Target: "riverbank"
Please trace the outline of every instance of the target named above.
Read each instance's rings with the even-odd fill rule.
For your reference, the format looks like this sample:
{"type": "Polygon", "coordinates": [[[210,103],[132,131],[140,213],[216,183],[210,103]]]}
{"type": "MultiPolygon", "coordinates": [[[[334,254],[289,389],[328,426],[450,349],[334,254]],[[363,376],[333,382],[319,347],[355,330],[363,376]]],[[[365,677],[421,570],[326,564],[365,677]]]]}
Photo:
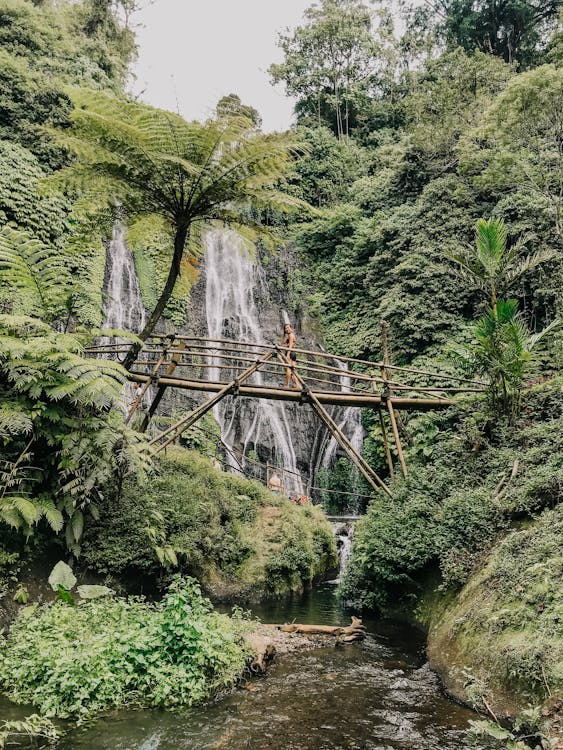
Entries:
{"type": "Polygon", "coordinates": [[[431,665],[440,676],[447,690],[458,699],[478,707],[491,716],[514,721],[528,728],[529,733],[543,731],[561,746],[563,742],[563,645],[561,637],[561,585],[563,570],[561,543],[563,536],[563,509],[559,507],[541,515],[538,519],[510,532],[496,545],[459,593],[445,597],[435,595],[428,599],[419,611],[428,627],[428,656],[431,665]]]}

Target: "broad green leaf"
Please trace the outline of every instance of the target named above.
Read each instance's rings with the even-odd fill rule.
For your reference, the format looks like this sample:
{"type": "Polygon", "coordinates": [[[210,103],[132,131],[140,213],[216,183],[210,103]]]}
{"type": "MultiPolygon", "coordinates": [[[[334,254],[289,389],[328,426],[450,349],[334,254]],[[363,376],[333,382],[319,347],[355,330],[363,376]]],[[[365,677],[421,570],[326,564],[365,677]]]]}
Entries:
{"type": "Polygon", "coordinates": [[[103,585],[79,585],[77,588],[77,592],[82,599],[96,599],[105,596],[113,595],[114,591],[110,588],[103,585]]]}
{"type": "Polygon", "coordinates": [[[54,567],[48,579],[48,581],[54,591],[58,591],[60,586],[64,587],[69,592],[76,584],[77,580],[71,568],[64,561],[59,561],[54,567]]]}

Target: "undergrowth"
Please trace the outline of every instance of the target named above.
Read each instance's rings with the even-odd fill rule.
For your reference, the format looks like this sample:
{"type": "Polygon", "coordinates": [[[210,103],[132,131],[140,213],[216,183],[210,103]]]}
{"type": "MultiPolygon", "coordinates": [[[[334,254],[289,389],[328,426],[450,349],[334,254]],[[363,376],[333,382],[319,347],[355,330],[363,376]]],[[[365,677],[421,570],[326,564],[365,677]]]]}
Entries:
{"type": "Polygon", "coordinates": [[[101,711],[129,704],[168,707],[191,705],[233,685],[243,670],[249,652],[240,635],[245,627],[244,621],[216,613],[195,582],[177,577],[161,601],[155,605],[138,598],[124,599],[108,598],[81,602],[74,607],[61,602],[24,609],[0,644],[0,686],[12,701],[35,705],[45,717],[71,717],[80,721],[101,711]]]}

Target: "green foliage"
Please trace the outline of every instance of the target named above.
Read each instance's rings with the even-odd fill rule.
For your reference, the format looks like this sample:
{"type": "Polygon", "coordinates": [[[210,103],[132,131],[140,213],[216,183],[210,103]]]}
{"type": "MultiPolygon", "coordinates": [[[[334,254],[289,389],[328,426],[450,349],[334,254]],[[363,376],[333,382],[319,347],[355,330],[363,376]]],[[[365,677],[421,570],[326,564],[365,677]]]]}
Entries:
{"type": "Polygon", "coordinates": [[[395,485],[394,502],[374,500],[356,529],[353,554],[343,586],[344,596],[359,598],[369,606],[382,607],[416,597],[430,572],[439,568],[444,588],[461,586],[511,518],[535,514],[560,502],[563,496],[563,456],[559,438],[563,417],[563,403],[560,379],[538,386],[524,394],[522,414],[512,426],[507,426],[478,412],[473,405],[433,418],[436,428],[431,455],[419,454],[415,445],[407,457],[410,469],[408,479],[395,485]]]}
{"type": "Polygon", "coordinates": [[[430,2],[430,7],[435,11],[438,25],[449,45],[453,47],[460,46],[470,53],[477,49],[485,53],[503,58],[507,62],[516,61],[525,68],[541,60],[549,41],[549,31],[555,28],[560,7],[558,0],[527,1],[515,0],[499,3],[489,0],[474,2],[470,0],[444,0],[444,2],[430,2]]]}
{"type": "MultiPolygon", "coordinates": [[[[550,696],[558,694],[563,684],[563,653],[561,648],[560,623],[563,601],[560,583],[563,567],[560,542],[563,529],[562,505],[546,510],[536,521],[510,531],[493,549],[481,570],[473,575],[458,597],[450,603],[435,624],[433,636],[437,649],[447,640],[457,664],[471,664],[472,682],[480,683],[496,695],[510,695],[512,705],[524,709],[540,704],[550,696]]],[[[539,713],[527,710],[517,723],[515,730],[538,735],[539,713]]]]}
{"type": "Polygon", "coordinates": [[[113,362],[83,357],[83,348],[92,338],[84,335],[56,333],[37,319],[2,315],[0,319],[0,373],[2,381],[0,388],[0,429],[5,464],[1,468],[9,478],[2,486],[1,508],[3,521],[28,532],[43,515],[56,532],[65,520],[67,545],[77,553],[84,524],[84,512],[96,513],[96,503],[103,497],[104,487],[131,471],[142,472],[146,459],[146,443],[141,436],[124,427],[121,414],[122,388],[125,376],[121,367],[113,362]]]}
{"type": "Polygon", "coordinates": [[[148,480],[127,480],[119,499],[109,495],[100,509],[100,520],[87,526],[82,547],[82,558],[91,570],[112,575],[141,573],[155,580],[167,569],[174,567],[213,586],[220,580],[237,594],[247,586],[262,588],[269,583],[269,563],[285,545],[294,545],[296,557],[308,556],[310,565],[290,565],[276,577],[276,583],[285,590],[303,587],[332,563],[334,544],[330,529],[319,513],[297,508],[271,494],[259,483],[219,471],[205,458],[192,451],[176,448],[157,460],[155,475],[148,480]]]}
{"type": "Polygon", "coordinates": [[[36,704],[45,717],[72,717],[80,721],[100,711],[129,704],[169,707],[191,705],[233,685],[243,670],[248,650],[241,640],[242,623],[214,612],[194,581],[176,578],[161,601],[155,605],[136,599],[100,599],[82,602],[73,608],[62,603],[29,607],[21,613],[2,642],[0,652],[0,684],[13,701],[36,704]]]}
{"type": "Polygon", "coordinates": [[[15,744],[21,745],[22,741],[31,742],[40,741],[42,746],[49,744],[54,744],[61,738],[61,733],[49,719],[35,714],[33,714],[22,720],[18,720],[4,721],[0,722],[0,749],[2,750],[15,744]]]}
{"type": "Polygon", "coordinates": [[[499,297],[505,294],[526,274],[539,265],[555,257],[555,250],[543,250],[522,258],[520,241],[507,247],[508,231],[503,219],[479,219],[477,223],[475,248],[466,248],[459,252],[451,255],[451,260],[455,263],[462,278],[471,286],[479,290],[494,308],[499,297]]]}
{"type": "Polygon", "coordinates": [[[470,175],[479,187],[500,194],[504,192],[512,193],[523,188],[540,200],[547,200],[550,206],[553,224],[559,238],[563,231],[562,219],[563,201],[560,188],[563,171],[563,162],[560,149],[562,123],[563,95],[563,69],[550,65],[544,65],[512,79],[504,90],[486,110],[477,128],[468,131],[460,143],[461,166],[464,172],[470,175]]]}
{"type": "Polygon", "coordinates": [[[273,83],[284,81],[288,95],[297,97],[296,109],[301,118],[307,118],[312,122],[328,125],[338,137],[348,136],[357,119],[357,111],[366,103],[368,95],[375,83],[377,66],[382,52],[371,31],[372,17],[367,5],[359,0],[322,0],[319,6],[313,5],[305,11],[306,25],[296,28],[292,34],[280,34],[278,44],[284,54],[284,62],[269,67],[273,83]]]}
{"type": "Polygon", "coordinates": [[[0,140],[0,225],[8,222],[32,233],[36,237],[45,242],[51,242],[59,240],[65,229],[65,216],[66,202],[61,195],[47,196],[41,193],[40,182],[46,177],[36,157],[28,150],[14,143],[0,140]]]}
{"type": "Polygon", "coordinates": [[[0,284],[0,294],[5,298],[4,307],[10,306],[12,313],[35,316],[48,321],[60,320],[64,314],[69,312],[72,280],[64,256],[54,248],[28,236],[24,233],[5,226],[0,229],[0,269],[2,273],[2,280],[0,284]]]}
{"type": "Polygon", "coordinates": [[[516,311],[517,302],[513,300],[498,300],[493,308],[487,308],[484,315],[475,326],[475,342],[468,347],[466,364],[472,373],[484,376],[489,380],[488,397],[494,413],[505,412],[515,417],[520,405],[520,399],[525,377],[530,375],[534,362],[533,351],[536,344],[554,325],[536,335],[531,335],[523,319],[516,311]]]}

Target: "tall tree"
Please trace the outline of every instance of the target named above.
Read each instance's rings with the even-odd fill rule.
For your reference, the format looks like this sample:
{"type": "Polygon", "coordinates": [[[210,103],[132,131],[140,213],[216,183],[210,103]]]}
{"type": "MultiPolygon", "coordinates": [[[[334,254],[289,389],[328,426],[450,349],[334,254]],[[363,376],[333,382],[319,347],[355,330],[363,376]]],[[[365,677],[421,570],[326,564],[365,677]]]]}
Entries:
{"type": "Polygon", "coordinates": [[[550,40],[550,31],[556,24],[558,14],[561,8],[561,0],[427,0],[427,4],[435,11],[438,25],[450,46],[461,46],[470,52],[477,50],[503,58],[508,63],[516,62],[525,67],[535,64],[547,47],[550,40]]]}
{"type": "MultiPolygon", "coordinates": [[[[98,201],[112,201],[121,204],[130,221],[151,218],[168,229],[171,236],[173,251],[168,276],[156,304],[140,336],[143,341],[153,332],[171,296],[184,264],[197,254],[203,230],[211,224],[220,223],[236,229],[252,240],[273,234],[260,220],[260,211],[291,211],[307,205],[277,189],[281,179],[300,149],[295,135],[278,133],[262,135],[252,132],[253,122],[241,116],[226,116],[203,123],[186,121],[178,115],[103,93],[80,89],[72,92],[74,106],[72,128],[62,131],[52,131],[54,137],[77,155],[76,163],[54,176],[56,181],[98,196],[98,201]]],[[[133,350],[123,364],[130,366],[136,354],[133,350]]]]}
{"type": "Polygon", "coordinates": [[[284,62],[270,66],[270,72],[273,83],[284,82],[289,95],[297,97],[296,110],[301,117],[315,118],[319,124],[328,124],[339,138],[349,134],[359,104],[370,90],[378,61],[379,47],[372,33],[372,16],[367,6],[359,0],[321,0],[320,5],[314,5],[305,11],[306,24],[279,36],[278,44],[285,56],[284,62]]]}

